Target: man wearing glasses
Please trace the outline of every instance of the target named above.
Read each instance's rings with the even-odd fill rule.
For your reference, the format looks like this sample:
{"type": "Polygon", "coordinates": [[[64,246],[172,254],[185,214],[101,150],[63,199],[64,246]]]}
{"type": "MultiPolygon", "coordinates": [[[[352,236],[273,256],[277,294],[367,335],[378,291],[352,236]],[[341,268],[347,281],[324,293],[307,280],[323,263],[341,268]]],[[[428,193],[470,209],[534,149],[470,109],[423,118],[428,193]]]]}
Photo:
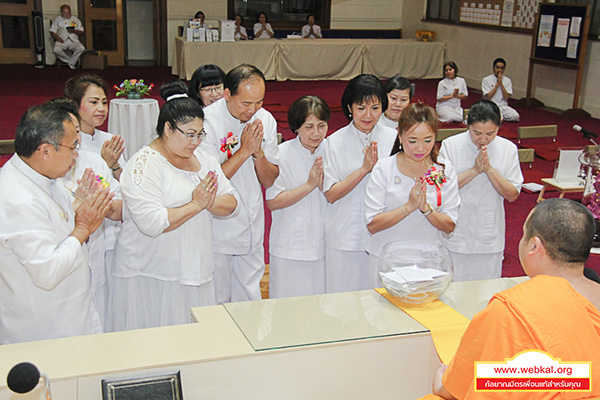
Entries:
{"type": "Polygon", "coordinates": [[[82,190],[78,192],[81,203],[74,213],[68,190],[56,182],[57,178],[64,176],[73,166],[77,157],[80,139],[76,124],[68,113],[56,105],[49,103],[29,109],[19,123],[15,137],[16,153],[0,171],[0,302],[0,344],[73,336],[101,332],[100,320],[90,295],[90,274],[85,243],[102,222],[111,204],[112,196],[107,189],[96,188],[95,174],[90,170],[80,183],[82,190]]]}
{"type": "Polygon", "coordinates": [[[238,191],[242,204],[239,214],[232,218],[220,220],[214,219],[213,242],[215,254],[215,290],[217,303],[236,301],[257,300],[261,298],[260,281],[264,273],[264,209],[261,185],[266,188],[272,186],[279,173],[279,152],[277,144],[276,121],[270,113],[262,108],[265,92],[265,78],[261,71],[252,65],[243,64],[229,71],[225,79],[224,98],[205,108],[205,128],[208,136],[201,144],[204,149],[218,158],[224,173],[238,191]]]}

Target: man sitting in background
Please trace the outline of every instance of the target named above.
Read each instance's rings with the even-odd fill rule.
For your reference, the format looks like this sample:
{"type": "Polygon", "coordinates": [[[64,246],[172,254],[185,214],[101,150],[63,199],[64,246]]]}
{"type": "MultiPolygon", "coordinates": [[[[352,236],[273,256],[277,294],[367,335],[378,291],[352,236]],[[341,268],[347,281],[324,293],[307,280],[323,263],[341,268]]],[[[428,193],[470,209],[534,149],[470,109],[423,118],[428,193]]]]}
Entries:
{"type": "Polygon", "coordinates": [[[57,58],[66,63],[71,69],[75,69],[78,59],[85,50],[85,48],[79,40],[79,35],[83,34],[83,25],[79,19],[71,15],[71,7],[65,4],[61,6],[61,15],[55,18],[50,28],[50,32],[55,40],[53,51],[57,58]]]}
{"type": "Polygon", "coordinates": [[[504,399],[509,398],[545,399],[564,398],[565,393],[544,391],[532,392],[501,391],[497,392],[474,392],[474,363],[478,361],[503,362],[523,351],[534,349],[544,351],[563,362],[592,362],[591,375],[591,392],[571,393],[586,398],[600,395],[600,285],[585,277],[583,273],[585,263],[588,259],[595,231],[595,221],[590,211],[580,204],[566,199],[548,199],[537,205],[529,215],[524,225],[522,238],[519,244],[519,258],[525,272],[531,279],[495,295],[485,309],[473,318],[461,340],[458,350],[447,368],[443,364],[434,379],[434,393],[447,399],[467,399],[479,397],[504,399]]]}
{"type": "Polygon", "coordinates": [[[506,61],[502,58],[496,58],[493,63],[493,73],[482,79],[482,91],[484,98],[495,102],[501,110],[503,120],[510,122],[518,122],[520,118],[519,113],[508,105],[508,99],[513,95],[512,83],[511,79],[505,76],[506,61]]]}

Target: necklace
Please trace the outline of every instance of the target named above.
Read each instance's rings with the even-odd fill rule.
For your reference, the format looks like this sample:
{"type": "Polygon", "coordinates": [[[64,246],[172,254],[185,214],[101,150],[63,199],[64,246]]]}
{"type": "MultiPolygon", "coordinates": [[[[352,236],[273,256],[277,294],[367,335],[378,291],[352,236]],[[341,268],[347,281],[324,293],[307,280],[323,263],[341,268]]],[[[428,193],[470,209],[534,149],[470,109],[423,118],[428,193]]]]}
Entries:
{"type": "Polygon", "coordinates": [[[367,149],[369,146],[371,142],[371,136],[369,135],[367,135],[367,140],[366,145],[362,138],[359,130],[357,129],[356,128],[356,132],[360,142],[363,147],[362,153],[365,154],[366,154],[367,149]]]}
{"type": "Polygon", "coordinates": [[[68,223],[69,221],[69,217],[67,213],[63,207],[47,192],[28,176],[22,171],[18,168],[15,168],[23,175],[33,184],[37,187],[56,204],[59,208],[59,214],[64,221],[68,223]]]}

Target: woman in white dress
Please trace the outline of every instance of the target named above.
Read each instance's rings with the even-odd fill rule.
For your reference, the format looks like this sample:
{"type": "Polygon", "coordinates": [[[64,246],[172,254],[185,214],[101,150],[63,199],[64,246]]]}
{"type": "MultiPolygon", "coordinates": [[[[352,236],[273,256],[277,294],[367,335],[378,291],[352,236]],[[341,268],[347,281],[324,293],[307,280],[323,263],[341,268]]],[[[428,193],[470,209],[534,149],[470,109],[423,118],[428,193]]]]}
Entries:
{"type": "Polygon", "coordinates": [[[96,129],[104,123],[108,115],[108,105],[107,94],[109,89],[107,83],[97,75],[91,74],[80,74],[69,79],[65,85],[64,96],[76,102],[79,108],[81,140],[81,149],[90,151],[99,154],[110,168],[115,179],[119,180],[125,161],[122,155],[125,149],[124,140],[120,135],[115,135],[96,129]]]}
{"type": "Polygon", "coordinates": [[[189,83],[188,96],[198,101],[202,107],[206,107],[224,97],[224,90],[225,72],[219,67],[213,64],[201,65],[196,69],[189,83]]]}
{"type": "Polygon", "coordinates": [[[274,32],[272,26],[268,22],[266,13],[261,11],[257,17],[257,21],[254,25],[253,30],[255,39],[268,39],[274,37],[274,32]]]}
{"type": "Polygon", "coordinates": [[[398,122],[402,112],[410,103],[413,96],[413,92],[411,84],[409,80],[399,75],[397,75],[387,81],[385,86],[385,90],[387,94],[388,102],[388,106],[384,113],[382,113],[379,123],[389,128],[398,129],[398,122]]]}
{"type": "Polygon", "coordinates": [[[454,266],[454,281],[490,279],[501,277],[505,238],[505,218],[504,201],[514,202],[518,197],[523,181],[516,145],[507,139],[497,136],[502,118],[500,109],[493,101],[483,99],[477,102],[471,107],[468,117],[468,131],[445,139],[442,143],[440,154],[456,168],[462,204],[456,229],[452,237],[444,240],[444,244],[450,251],[454,266]]]}
{"type": "Polygon", "coordinates": [[[409,105],[402,113],[399,123],[399,133],[392,156],[381,159],[373,169],[366,188],[365,215],[368,230],[372,234],[367,247],[369,255],[369,274],[371,287],[379,287],[378,268],[380,256],[385,245],[394,241],[415,240],[425,243],[440,242],[439,232],[449,234],[453,232],[458,216],[460,200],[458,193],[458,181],[455,170],[447,160],[438,159],[438,150],[435,146],[435,139],[438,126],[437,114],[434,109],[420,102],[409,105]]]}
{"type": "Polygon", "coordinates": [[[179,80],[161,87],[161,96],[167,100],[160,112],[157,127],[158,138],[137,152],[127,164],[120,184],[124,203],[124,220],[115,251],[114,288],[111,292],[113,325],[116,330],[135,329],[186,323],[190,321],[190,308],[215,304],[213,277],[212,219],[230,216],[237,207],[237,194],[223,173],[217,160],[197,147],[205,136],[202,107],[196,101],[187,97],[185,85],[179,80]]]}
{"type": "Polygon", "coordinates": [[[319,294],[325,293],[325,213],[327,201],[321,190],[323,183],[323,158],[330,111],[324,100],[316,96],[305,96],[295,101],[288,110],[288,121],[291,130],[298,135],[295,139],[279,144],[280,158],[279,175],[274,184],[266,192],[266,204],[272,212],[272,221],[269,245],[270,254],[269,297],[273,298],[319,294]]]}
{"type": "Polygon", "coordinates": [[[243,16],[239,13],[235,15],[235,21],[234,19],[235,27],[235,31],[234,38],[236,41],[241,40],[247,40],[248,38],[247,34],[246,29],[242,24],[243,24],[243,16]]]}
{"type": "Polygon", "coordinates": [[[463,109],[460,102],[468,97],[468,91],[466,83],[464,79],[457,76],[458,72],[457,66],[453,61],[445,62],[443,69],[444,79],[439,82],[437,92],[437,98],[436,109],[438,113],[439,120],[442,122],[464,122],[463,109]]]}
{"type": "Polygon", "coordinates": [[[324,162],[324,177],[323,190],[329,203],[326,212],[326,292],[335,292],[368,289],[368,258],[366,247],[369,236],[364,220],[364,203],[365,187],[369,176],[378,159],[389,156],[397,135],[396,130],[378,124],[380,116],[387,108],[388,99],[382,84],[374,75],[362,74],[349,81],[342,97],[342,110],[350,122],[348,126],[342,128],[328,136],[324,162]]]}

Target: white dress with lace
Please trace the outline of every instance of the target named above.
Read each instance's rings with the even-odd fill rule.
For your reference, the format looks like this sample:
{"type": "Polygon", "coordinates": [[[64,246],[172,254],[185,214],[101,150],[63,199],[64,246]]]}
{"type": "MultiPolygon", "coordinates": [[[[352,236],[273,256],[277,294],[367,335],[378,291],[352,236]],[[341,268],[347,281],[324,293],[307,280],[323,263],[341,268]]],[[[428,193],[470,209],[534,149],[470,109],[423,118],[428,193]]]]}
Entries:
{"type": "Polygon", "coordinates": [[[220,164],[214,157],[198,148],[194,154],[201,164],[200,171],[195,172],[178,169],[168,162],[161,154],[146,146],[136,153],[128,163],[121,176],[121,188],[123,199],[123,227],[117,239],[113,272],[115,284],[111,297],[114,330],[134,329],[186,323],[190,321],[190,307],[214,305],[212,225],[213,216],[206,209],[173,231],[163,232],[169,225],[167,210],[185,205],[192,200],[192,192],[209,171],[216,171],[219,185],[217,195],[232,194],[237,197],[235,190],[221,170],[220,164]]]}

